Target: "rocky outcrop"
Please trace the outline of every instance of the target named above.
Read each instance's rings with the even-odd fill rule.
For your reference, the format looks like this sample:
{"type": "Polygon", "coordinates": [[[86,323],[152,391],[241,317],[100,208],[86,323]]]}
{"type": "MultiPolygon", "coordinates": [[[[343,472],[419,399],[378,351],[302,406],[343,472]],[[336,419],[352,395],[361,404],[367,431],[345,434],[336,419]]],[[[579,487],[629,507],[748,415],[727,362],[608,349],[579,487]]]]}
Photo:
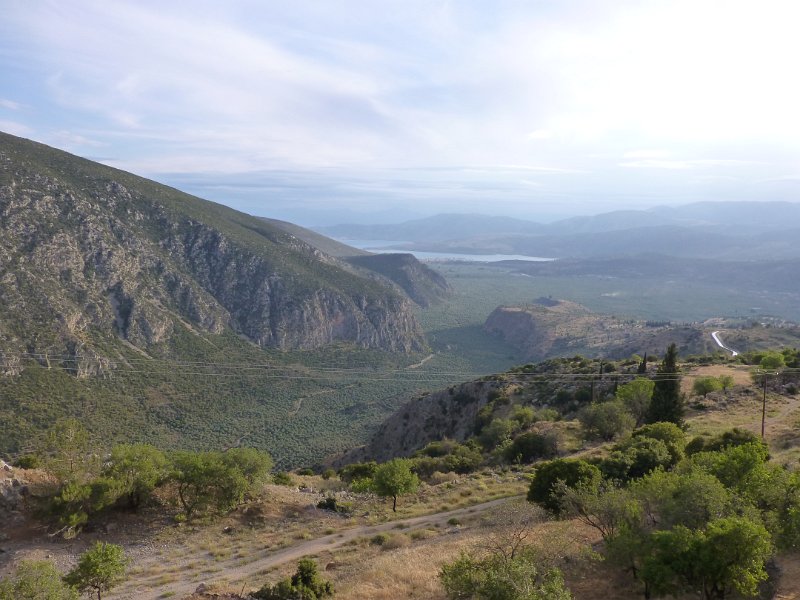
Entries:
{"type": "Polygon", "coordinates": [[[116,338],[142,349],[168,346],[178,327],[211,335],[230,329],[265,347],[284,349],[311,349],[335,342],[349,342],[363,347],[405,352],[423,349],[424,339],[407,299],[388,286],[354,273],[350,267],[263,221],[149,181],[18,138],[0,133],[0,352],[0,371],[10,375],[19,373],[18,351],[58,355],[76,376],[102,375],[109,368],[94,351],[99,341],[116,338]]]}
{"type": "Polygon", "coordinates": [[[625,358],[633,354],[661,354],[670,343],[676,343],[682,354],[714,351],[710,336],[704,335],[702,327],[694,325],[674,325],[670,323],[653,323],[593,313],[584,307],[573,302],[540,299],[534,303],[523,306],[502,306],[495,309],[486,320],[484,327],[486,331],[498,336],[519,350],[523,359],[531,361],[539,361],[547,358],[580,354],[589,357],[625,358]]]}
{"type": "Polygon", "coordinates": [[[504,385],[501,381],[479,381],[463,384],[412,399],[387,419],[383,423],[367,445],[353,450],[336,459],[335,466],[370,460],[381,462],[397,457],[408,456],[433,441],[448,439],[462,442],[474,434],[478,413],[488,403],[494,392],[504,385]]]}

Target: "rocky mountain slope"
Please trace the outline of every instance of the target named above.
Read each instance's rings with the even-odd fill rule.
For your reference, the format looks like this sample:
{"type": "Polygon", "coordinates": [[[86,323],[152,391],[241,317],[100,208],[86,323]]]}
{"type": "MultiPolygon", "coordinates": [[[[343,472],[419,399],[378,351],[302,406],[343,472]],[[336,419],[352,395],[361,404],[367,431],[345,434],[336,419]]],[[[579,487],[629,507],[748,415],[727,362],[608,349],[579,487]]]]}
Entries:
{"type": "Polygon", "coordinates": [[[689,325],[677,325],[630,320],[594,313],[577,303],[543,298],[534,303],[523,306],[500,306],[490,314],[484,326],[486,330],[501,337],[506,341],[520,350],[526,360],[541,360],[547,357],[581,354],[588,356],[604,356],[610,358],[623,358],[635,353],[659,353],[673,340],[682,353],[691,354],[714,351],[714,342],[700,327],[689,325]]]}
{"type": "Polygon", "coordinates": [[[376,254],[361,250],[329,238],[308,229],[284,221],[264,219],[329,255],[342,259],[359,270],[358,272],[372,276],[377,275],[397,286],[414,302],[424,308],[441,301],[449,295],[452,290],[444,277],[418,260],[414,255],[406,253],[384,253],[376,254]]]}
{"type": "Polygon", "coordinates": [[[414,255],[406,253],[388,253],[357,256],[347,258],[350,264],[366,269],[383,277],[395,284],[412,299],[415,303],[424,308],[440,302],[449,296],[452,291],[445,278],[440,274],[418,260],[414,255]]]}
{"type": "Polygon", "coordinates": [[[0,133],[0,348],[71,356],[86,355],[111,338],[144,350],[168,343],[177,327],[217,334],[229,329],[263,347],[286,349],[311,349],[342,340],[366,348],[408,352],[424,348],[424,339],[406,298],[381,282],[359,275],[336,259],[267,222],[135,176],[13,136],[0,133]]]}

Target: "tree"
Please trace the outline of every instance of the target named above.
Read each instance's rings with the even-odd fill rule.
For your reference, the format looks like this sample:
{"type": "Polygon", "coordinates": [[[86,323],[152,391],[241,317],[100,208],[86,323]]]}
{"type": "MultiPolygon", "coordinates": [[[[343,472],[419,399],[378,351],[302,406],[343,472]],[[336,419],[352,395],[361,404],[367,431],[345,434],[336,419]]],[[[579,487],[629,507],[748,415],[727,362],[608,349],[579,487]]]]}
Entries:
{"type": "Polygon", "coordinates": [[[679,427],[673,423],[667,422],[658,422],[642,426],[632,433],[633,438],[650,438],[663,441],[670,453],[672,459],[670,466],[676,465],[684,456],[686,444],[686,437],[684,431],[679,427]]]}
{"type": "Polygon", "coordinates": [[[222,461],[231,468],[239,471],[246,480],[251,491],[267,482],[269,473],[273,466],[273,462],[271,457],[268,453],[252,448],[232,448],[222,453],[222,461]]]}
{"type": "Polygon", "coordinates": [[[666,444],[662,440],[646,437],[630,438],[623,443],[617,445],[613,451],[600,464],[600,469],[606,477],[623,482],[633,479],[640,478],[659,468],[667,468],[672,466],[672,456],[666,444]]]}
{"type": "Polygon", "coordinates": [[[622,402],[633,416],[635,420],[636,428],[645,423],[647,414],[649,409],[655,384],[652,380],[642,377],[638,377],[632,381],[619,387],[616,393],[616,399],[622,402]]]}
{"type": "Polygon", "coordinates": [[[769,534],[763,526],[744,517],[727,517],[709,523],[705,530],[692,530],[680,525],[669,531],[657,531],[652,534],[653,553],[645,559],[641,577],[649,583],[653,592],[658,595],[701,589],[707,600],[724,600],[729,593],[735,591],[748,597],[757,594],[759,582],[767,579],[765,564],[772,551],[769,534]]]}
{"type": "Polygon", "coordinates": [[[693,390],[696,395],[701,395],[705,398],[708,393],[722,389],[722,385],[717,378],[708,376],[710,377],[697,377],[693,383],[693,390]]]}
{"type": "Polygon", "coordinates": [[[593,403],[580,411],[578,418],[582,425],[587,438],[594,439],[611,440],[628,432],[634,427],[636,421],[621,402],[615,400],[610,402],[593,403]]]}
{"type": "Polygon", "coordinates": [[[672,472],[656,471],[645,477],[632,483],[629,489],[640,505],[648,528],[666,529],[680,525],[690,528],[703,528],[711,521],[731,514],[735,507],[731,493],[717,478],[709,474],[696,469],[682,474],[672,472]]]}
{"type": "Polygon", "coordinates": [[[127,559],[121,546],[97,541],[94,546],[80,556],[77,566],[64,578],[67,583],[74,586],[80,591],[96,595],[97,600],[102,600],[102,593],[111,589],[124,579],[127,565],[127,559]]]}
{"type": "Polygon", "coordinates": [[[494,419],[488,425],[483,428],[479,437],[481,443],[487,450],[491,450],[512,436],[520,427],[520,422],[510,419],[494,419]]]}
{"type": "Polygon", "coordinates": [[[22,561],[11,576],[0,579],[0,600],[77,600],[78,594],[76,590],[63,581],[61,574],[50,561],[22,561]]]}
{"type": "MultiPolygon", "coordinates": [[[[524,502],[509,502],[497,511],[489,513],[486,525],[491,534],[487,536],[483,551],[463,554],[454,562],[443,566],[439,576],[449,598],[458,599],[467,598],[493,600],[566,600],[572,597],[564,586],[561,574],[553,565],[561,559],[563,548],[550,536],[545,544],[539,543],[534,531],[536,526],[547,519],[543,510],[524,502]]],[[[563,542],[571,544],[571,540],[563,542]]]]}
{"type": "Polygon", "coordinates": [[[580,487],[590,490],[596,490],[602,478],[600,470],[595,466],[581,460],[569,459],[557,459],[540,465],[537,469],[531,482],[527,496],[528,502],[534,502],[556,514],[561,513],[561,496],[563,492],[563,486],[556,485],[560,482],[569,487],[576,488],[580,487]]]}
{"type": "Polygon", "coordinates": [[[734,378],[730,375],[721,375],[717,378],[723,391],[726,391],[734,385],[734,378]]]}
{"type": "Polygon", "coordinates": [[[224,461],[220,452],[206,452],[196,453],[181,451],[174,454],[172,458],[173,473],[172,477],[178,485],[178,496],[187,517],[191,517],[195,512],[211,508],[222,511],[232,509],[242,500],[249,487],[247,479],[239,468],[224,461]]]}
{"type": "Polygon", "coordinates": [[[412,471],[413,461],[406,459],[397,458],[382,464],[378,466],[373,477],[373,488],[378,495],[384,497],[391,497],[393,500],[393,511],[396,512],[397,496],[412,493],[419,487],[419,478],[412,471]]]}
{"type": "Polygon", "coordinates": [[[572,488],[565,486],[561,493],[562,513],[569,516],[575,516],[582,522],[596,529],[601,535],[604,541],[614,538],[621,529],[635,527],[641,520],[641,506],[629,489],[614,487],[608,484],[603,484],[599,488],[592,490],[584,488],[572,488]]]}
{"type": "Polygon", "coordinates": [[[296,573],[290,578],[285,579],[273,586],[267,585],[250,595],[259,600],[316,600],[334,595],[333,584],[322,579],[318,573],[316,564],[312,559],[304,558],[299,561],[296,573]]]}
{"type": "Polygon", "coordinates": [[[145,444],[117,445],[112,450],[110,461],[102,473],[107,477],[119,483],[119,494],[125,497],[127,505],[132,509],[137,510],[144,501],[148,499],[157,485],[166,478],[168,472],[167,465],[167,460],[163,452],[152,446],[145,444]]]}
{"type": "Polygon", "coordinates": [[[66,418],[58,421],[47,431],[42,447],[40,451],[44,458],[45,469],[57,477],[60,482],[79,481],[85,481],[95,470],[97,466],[97,457],[92,454],[92,448],[88,432],[80,421],[74,418],[66,418]]]}
{"type": "Polygon", "coordinates": [[[439,576],[448,598],[455,600],[467,599],[484,600],[568,600],[573,597],[564,584],[562,574],[556,569],[543,570],[536,565],[536,557],[529,552],[523,552],[511,559],[504,559],[496,554],[483,560],[463,553],[455,562],[444,565],[439,576]]]}
{"type": "Polygon", "coordinates": [[[772,371],[786,367],[784,355],[778,352],[766,352],[761,359],[759,363],[759,367],[764,370],[768,370],[772,371]]]}
{"type": "Polygon", "coordinates": [[[647,417],[648,423],[662,422],[671,422],[679,425],[683,424],[684,410],[684,400],[680,390],[680,377],[677,362],[677,348],[673,342],[668,348],[664,358],[658,369],[655,377],[653,395],[647,417]]]}

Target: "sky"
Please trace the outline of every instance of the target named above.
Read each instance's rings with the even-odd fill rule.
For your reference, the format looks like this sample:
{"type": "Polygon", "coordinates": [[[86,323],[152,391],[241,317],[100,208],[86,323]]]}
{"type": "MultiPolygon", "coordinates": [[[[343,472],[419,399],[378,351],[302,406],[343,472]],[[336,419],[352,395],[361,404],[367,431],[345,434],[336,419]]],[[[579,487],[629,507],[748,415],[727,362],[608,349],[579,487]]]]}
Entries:
{"type": "Polygon", "coordinates": [[[548,1],[296,0],[174,0],[0,0],[0,129],[154,179],[250,213],[316,226],[341,222],[391,222],[443,212],[500,214],[546,221],[565,216],[711,200],[796,200],[800,189],[800,80],[798,76],[800,4],[792,0],[552,0],[548,1]]]}

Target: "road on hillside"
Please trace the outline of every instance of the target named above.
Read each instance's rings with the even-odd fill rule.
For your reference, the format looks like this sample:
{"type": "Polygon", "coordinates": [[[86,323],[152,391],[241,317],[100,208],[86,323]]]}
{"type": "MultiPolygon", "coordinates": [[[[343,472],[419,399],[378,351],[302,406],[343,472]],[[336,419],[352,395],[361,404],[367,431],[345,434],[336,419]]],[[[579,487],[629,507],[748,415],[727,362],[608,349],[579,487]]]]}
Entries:
{"type": "MultiPolygon", "coordinates": [[[[374,536],[379,533],[400,529],[405,531],[434,526],[444,527],[449,519],[469,516],[486,511],[523,495],[504,498],[453,510],[400,520],[390,521],[375,525],[367,525],[341,531],[275,551],[263,550],[254,561],[252,555],[248,557],[249,562],[241,564],[239,559],[230,559],[216,563],[219,568],[217,577],[222,577],[231,582],[240,581],[272,567],[310,555],[314,555],[337,548],[357,538],[374,536]]],[[[110,600],[141,600],[147,598],[175,597],[182,598],[193,593],[201,582],[212,583],[214,577],[203,577],[201,573],[192,574],[187,568],[185,574],[186,580],[165,584],[161,586],[147,585],[147,581],[140,578],[127,582],[108,596],[110,600]]],[[[192,561],[192,556],[186,556],[182,559],[188,566],[192,561]]]]}
{"type": "Polygon", "coordinates": [[[738,356],[739,352],[729,347],[724,344],[719,336],[719,331],[715,331],[710,334],[718,346],[731,353],[733,357],[738,356]]]}

